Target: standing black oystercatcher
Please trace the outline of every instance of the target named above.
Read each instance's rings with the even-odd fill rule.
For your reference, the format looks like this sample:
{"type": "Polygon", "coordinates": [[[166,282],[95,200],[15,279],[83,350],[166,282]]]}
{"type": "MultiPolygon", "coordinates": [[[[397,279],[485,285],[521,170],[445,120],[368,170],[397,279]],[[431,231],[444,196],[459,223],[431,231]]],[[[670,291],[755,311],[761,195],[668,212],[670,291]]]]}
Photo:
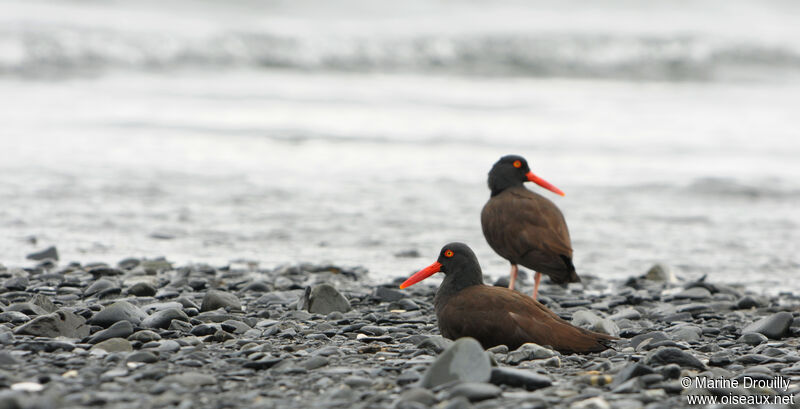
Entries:
{"type": "Polygon", "coordinates": [[[480,266],[474,252],[464,243],[450,243],[443,247],[436,262],[413,275],[400,285],[401,290],[439,272],[446,274],[435,296],[434,303],[439,328],[443,336],[452,339],[468,336],[477,339],[485,349],[498,345],[505,345],[512,350],[528,342],[551,346],[562,353],[584,353],[601,351],[608,348],[608,342],[617,338],[573,326],[537,301],[518,292],[504,288],[484,285],[480,266]]]}
{"type": "Polygon", "coordinates": [[[580,282],[572,261],[572,251],[570,237],[564,217],[555,204],[546,198],[524,187],[524,182],[531,181],[557,194],[564,196],[562,191],[546,181],[533,174],[524,158],[516,155],[507,155],[496,162],[489,173],[488,184],[491,191],[491,197],[482,210],[481,220],[484,236],[494,251],[511,263],[511,270],[509,288],[513,290],[520,264],[535,271],[535,282],[533,298],[537,299],[538,289],[542,273],[546,274],[556,283],[580,282]]]}

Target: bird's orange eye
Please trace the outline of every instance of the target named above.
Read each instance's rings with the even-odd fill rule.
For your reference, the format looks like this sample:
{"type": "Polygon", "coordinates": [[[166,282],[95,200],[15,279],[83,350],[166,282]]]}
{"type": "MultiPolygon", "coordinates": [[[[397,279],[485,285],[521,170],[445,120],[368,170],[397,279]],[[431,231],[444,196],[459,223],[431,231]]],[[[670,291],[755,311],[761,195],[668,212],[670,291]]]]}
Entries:
{"type": "Polygon", "coordinates": [[[446,250],[444,254],[444,255],[446,255],[444,256],[449,258],[453,256],[454,254],[452,250],[446,250]]]}
{"type": "Polygon", "coordinates": [[[513,166],[516,168],[520,168],[522,164],[520,160],[517,160],[513,162],[513,166]]]}

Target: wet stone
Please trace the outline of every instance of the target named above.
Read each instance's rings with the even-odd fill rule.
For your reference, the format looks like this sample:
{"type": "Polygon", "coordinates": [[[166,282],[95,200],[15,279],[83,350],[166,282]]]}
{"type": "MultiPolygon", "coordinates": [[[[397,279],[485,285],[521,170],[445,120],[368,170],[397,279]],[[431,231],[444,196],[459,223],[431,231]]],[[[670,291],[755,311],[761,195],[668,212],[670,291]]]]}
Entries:
{"type": "Polygon", "coordinates": [[[453,381],[476,382],[487,382],[490,378],[491,369],[489,357],[478,342],[472,338],[461,338],[446,349],[426,371],[421,382],[421,387],[432,388],[453,381]]]}
{"type": "Polygon", "coordinates": [[[12,332],[10,331],[0,331],[0,345],[8,345],[13,343],[15,338],[12,332]]]}
{"type": "Polygon", "coordinates": [[[37,294],[31,299],[30,303],[42,308],[46,313],[50,313],[54,312],[58,310],[58,308],[49,297],[43,294],[37,294]]]}
{"type": "Polygon", "coordinates": [[[173,340],[163,340],[159,342],[159,346],[158,344],[157,350],[160,352],[173,353],[178,351],[181,349],[181,345],[177,341],[173,340]]]}
{"type": "Polygon", "coordinates": [[[7,351],[1,350],[0,351],[0,368],[6,367],[10,367],[18,364],[19,362],[12,354],[7,351]]]}
{"type": "Polygon", "coordinates": [[[127,362],[152,363],[158,362],[158,357],[154,353],[147,351],[136,351],[128,355],[126,359],[127,362]]]}
{"type": "Polygon", "coordinates": [[[705,369],[705,365],[695,357],[689,353],[675,347],[664,347],[653,350],[649,353],[645,359],[646,364],[658,366],[674,363],[684,367],[690,367],[700,369],[705,369]]]}
{"type": "Polygon", "coordinates": [[[560,302],[559,301],[560,306],[564,308],[568,308],[582,306],[586,306],[591,304],[591,301],[587,300],[573,299],[569,299],[571,300],[564,300],[560,302]]]}
{"type": "Polygon", "coordinates": [[[8,311],[0,313],[0,323],[6,323],[19,324],[27,322],[31,320],[29,316],[21,312],[15,311],[8,311]]]}
{"type": "Polygon", "coordinates": [[[394,302],[392,302],[388,305],[387,309],[391,311],[391,310],[395,310],[414,311],[420,310],[420,306],[417,303],[410,299],[405,298],[394,302]]]}
{"type": "Polygon", "coordinates": [[[267,356],[246,362],[242,365],[247,368],[258,370],[265,370],[271,368],[276,365],[282,362],[283,360],[282,358],[267,356]]]}
{"type": "Polygon", "coordinates": [[[308,370],[312,370],[328,365],[329,361],[328,359],[322,356],[312,356],[312,357],[300,363],[301,366],[308,370]]]}
{"type": "Polygon", "coordinates": [[[505,368],[497,367],[491,369],[490,383],[497,385],[505,385],[523,388],[530,391],[550,386],[552,382],[547,376],[541,375],[529,370],[510,368],[505,368]]]}
{"type": "Polygon", "coordinates": [[[619,335],[620,329],[616,323],[610,319],[607,318],[597,321],[591,328],[593,331],[601,333],[610,335],[615,337],[619,335]]]}
{"type": "Polygon", "coordinates": [[[271,289],[268,284],[265,283],[260,281],[256,281],[258,282],[253,282],[249,284],[242,289],[242,291],[247,292],[251,292],[264,293],[270,291],[271,289]]]}
{"type": "Polygon", "coordinates": [[[140,308],[126,301],[118,301],[103,309],[88,320],[88,323],[92,325],[98,325],[104,327],[108,327],[119,321],[127,321],[134,325],[139,325],[148,316],[140,308]]]}
{"type": "Polygon", "coordinates": [[[121,269],[127,270],[131,270],[137,267],[141,264],[141,261],[137,258],[127,258],[122,260],[117,263],[117,267],[121,269]]]}
{"type": "Polygon", "coordinates": [[[752,296],[745,296],[737,300],[736,308],[741,309],[748,309],[760,307],[763,305],[759,300],[752,296]]]}
{"type": "Polygon", "coordinates": [[[690,325],[680,325],[670,332],[671,337],[675,340],[687,341],[697,341],[701,339],[703,333],[702,329],[696,326],[690,325]]]}
{"type": "Polygon", "coordinates": [[[496,354],[506,354],[510,351],[506,345],[499,345],[494,347],[487,349],[487,353],[488,352],[496,354]]]}
{"type": "Polygon", "coordinates": [[[629,307],[621,310],[608,317],[610,319],[616,321],[625,319],[630,320],[637,320],[641,318],[641,313],[637,310],[631,307],[629,307]]]}
{"type": "Polygon", "coordinates": [[[406,297],[406,293],[396,289],[380,286],[376,287],[372,294],[372,297],[379,301],[384,302],[388,302],[397,301],[402,299],[406,297]]]}
{"type": "Polygon", "coordinates": [[[127,321],[119,321],[107,329],[98,332],[92,335],[92,337],[87,341],[91,344],[95,344],[113,338],[128,338],[134,331],[132,324],[127,321]]]}
{"type": "Polygon", "coordinates": [[[712,355],[709,359],[709,365],[714,366],[723,367],[721,366],[726,366],[733,362],[731,355],[726,352],[719,353],[712,355]]]}
{"type": "Polygon", "coordinates": [[[52,246],[37,252],[31,253],[26,256],[27,259],[37,261],[50,260],[59,261],[59,256],[56,247],[52,246]]]}
{"type": "Polygon", "coordinates": [[[676,277],[669,267],[663,264],[655,264],[647,271],[644,277],[647,280],[665,282],[673,282],[677,281],[676,277]]]}
{"type": "Polygon", "coordinates": [[[23,313],[30,316],[44,315],[48,313],[46,310],[39,306],[28,302],[18,302],[10,305],[5,308],[6,311],[14,311],[23,313]]]}
{"type": "Polygon", "coordinates": [[[173,301],[167,302],[158,302],[149,304],[142,307],[142,309],[146,314],[151,315],[156,312],[162,311],[168,309],[182,309],[183,307],[181,303],[173,301]]]}
{"type": "Polygon", "coordinates": [[[201,324],[193,327],[190,331],[191,334],[197,336],[204,336],[213,334],[221,330],[221,324],[201,324]]]}
{"type": "Polygon", "coordinates": [[[332,286],[328,284],[321,284],[312,288],[308,302],[308,311],[312,313],[324,314],[328,314],[335,311],[346,312],[350,310],[351,306],[348,300],[332,286]]]}
{"type": "Polygon", "coordinates": [[[422,375],[418,371],[411,369],[403,371],[397,378],[396,381],[398,385],[406,385],[414,383],[420,380],[422,375]]]}
{"type": "Polygon", "coordinates": [[[242,309],[241,303],[238,297],[233,294],[216,290],[212,290],[207,292],[203,299],[200,311],[204,312],[216,310],[222,308],[228,310],[233,310],[238,311],[242,309]]]}
{"type": "Polygon", "coordinates": [[[615,386],[611,386],[611,391],[616,394],[626,394],[633,393],[637,392],[641,390],[641,385],[638,379],[631,379],[615,386]]]}
{"type": "Polygon", "coordinates": [[[778,361],[767,356],[759,354],[748,354],[737,357],[735,360],[735,362],[746,365],[758,365],[765,364],[778,361]]]}
{"type": "Polygon", "coordinates": [[[352,375],[344,378],[343,382],[352,388],[357,388],[368,387],[372,385],[372,379],[359,376],[352,375]]]}
{"type": "Polygon", "coordinates": [[[756,332],[747,332],[742,335],[737,341],[738,342],[753,346],[756,346],[766,342],[768,342],[768,338],[764,335],[756,332]]]}
{"type": "Polygon", "coordinates": [[[792,313],[786,312],[779,312],[761,319],[749,325],[742,329],[742,333],[754,332],[762,334],[773,339],[780,339],[787,335],[790,326],[793,320],[792,313]]]}
{"type": "Polygon", "coordinates": [[[423,407],[427,407],[434,404],[436,401],[434,394],[428,390],[423,388],[412,388],[407,390],[400,395],[399,402],[415,402],[424,405],[423,407]]]}
{"type": "Polygon", "coordinates": [[[593,327],[596,323],[600,321],[602,318],[596,314],[590,311],[586,310],[579,310],[572,314],[572,324],[576,326],[582,327],[589,328],[593,327]]]}
{"type": "Polygon", "coordinates": [[[200,307],[193,301],[186,297],[177,297],[173,302],[180,304],[182,308],[187,309],[194,309],[198,311],[200,310],[200,307]]]}
{"type": "Polygon", "coordinates": [[[17,328],[14,333],[21,335],[30,335],[55,338],[61,336],[69,338],[83,338],[89,335],[89,328],[86,324],[83,318],[71,312],[63,310],[59,310],[50,314],[39,316],[17,328]]]}
{"type": "Polygon", "coordinates": [[[28,278],[23,276],[14,276],[4,281],[2,285],[5,288],[10,291],[25,291],[29,283],[28,278]]]}
{"type": "Polygon", "coordinates": [[[220,328],[226,332],[238,334],[242,334],[251,329],[251,327],[245,323],[241,321],[235,320],[227,320],[220,324],[220,328]]]}
{"type": "Polygon", "coordinates": [[[383,335],[387,333],[386,329],[378,326],[368,325],[366,326],[360,327],[359,332],[374,336],[383,335]]]}
{"type": "Polygon", "coordinates": [[[694,300],[707,299],[711,298],[711,293],[708,289],[701,287],[693,287],[682,291],[674,295],[674,299],[689,299],[694,300]]]}
{"type": "Polygon", "coordinates": [[[172,331],[176,331],[180,333],[189,332],[193,328],[191,324],[185,321],[174,319],[170,323],[168,330],[172,331]]]}
{"type": "Polygon", "coordinates": [[[160,335],[152,331],[148,330],[141,330],[143,331],[138,331],[128,337],[128,340],[133,341],[138,341],[142,343],[148,343],[146,342],[156,341],[161,339],[160,335]]]}
{"type": "Polygon", "coordinates": [[[168,308],[154,313],[146,318],[141,323],[141,325],[148,328],[157,328],[164,329],[169,328],[172,320],[176,320],[188,322],[189,318],[182,310],[175,308],[168,308]]]}
{"type": "Polygon", "coordinates": [[[443,351],[452,345],[453,341],[443,337],[436,335],[438,336],[430,336],[426,338],[417,344],[416,347],[420,349],[427,350],[431,351],[437,354],[441,353],[443,351]]]}
{"type": "Polygon", "coordinates": [[[679,313],[688,313],[692,315],[692,316],[696,316],[700,313],[704,312],[708,312],[712,310],[712,308],[709,304],[703,303],[690,303],[688,304],[684,304],[677,307],[676,310],[679,313]]]}
{"type": "Polygon", "coordinates": [[[548,348],[546,348],[534,343],[525,343],[515,350],[508,353],[507,356],[506,363],[513,365],[519,364],[524,361],[550,358],[554,356],[558,353],[548,348]]]}
{"type": "Polygon", "coordinates": [[[688,312],[681,312],[679,313],[671,314],[666,316],[662,318],[662,321],[669,323],[679,322],[684,321],[682,322],[687,322],[692,320],[692,315],[688,312]]]}
{"type": "Polygon", "coordinates": [[[638,348],[641,344],[646,343],[652,343],[669,339],[666,334],[662,331],[654,331],[635,336],[630,340],[630,344],[634,349],[638,348]]]}
{"type": "Polygon", "coordinates": [[[189,287],[190,287],[195,291],[200,291],[206,288],[208,284],[207,280],[203,279],[193,279],[188,282],[189,287]]]}
{"type": "Polygon", "coordinates": [[[215,377],[211,375],[197,372],[187,372],[179,374],[169,375],[163,378],[160,382],[165,384],[174,383],[188,388],[192,388],[212,385],[216,385],[217,381],[215,377]]]}
{"type": "Polygon", "coordinates": [[[128,289],[128,294],[139,297],[150,297],[155,296],[156,292],[156,288],[151,284],[143,282],[140,282],[135,284],[128,289]]]}
{"type": "Polygon", "coordinates": [[[632,363],[623,368],[618,374],[614,376],[614,379],[611,385],[612,388],[620,385],[634,378],[653,373],[653,369],[645,365],[638,363],[632,363]]]}
{"type": "Polygon", "coordinates": [[[472,402],[481,401],[498,397],[502,392],[501,388],[491,383],[465,382],[454,386],[450,391],[449,395],[450,399],[461,396],[465,397],[472,402]]]}
{"type": "Polygon", "coordinates": [[[112,338],[103,341],[94,345],[91,349],[98,349],[103,350],[110,353],[113,352],[129,352],[133,350],[131,343],[125,339],[119,338],[112,338]]]}
{"type": "Polygon", "coordinates": [[[94,281],[85,291],[83,296],[88,297],[94,296],[106,291],[118,289],[121,293],[121,288],[115,283],[107,279],[101,279],[94,281]]]}
{"type": "Polygon", "coordinates": [[[92,275],[96,279],[100,277],[120,276],[124,274],[124,271],[120,269],[102,265],[90,268],[87,272],[92,275]]]}

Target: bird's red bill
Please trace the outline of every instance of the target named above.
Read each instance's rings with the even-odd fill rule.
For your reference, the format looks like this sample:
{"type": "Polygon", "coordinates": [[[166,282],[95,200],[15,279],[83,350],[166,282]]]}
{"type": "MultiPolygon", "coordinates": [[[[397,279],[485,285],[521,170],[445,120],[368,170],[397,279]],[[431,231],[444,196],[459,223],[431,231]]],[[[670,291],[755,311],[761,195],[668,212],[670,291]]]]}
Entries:
{"type": "Polygon", "coordinates": [[[399,289],[403,289],[410,286],[415,284],[423,280],[440,271],[442,266],[440,262],[435,262],[427,267],[419,271],[410,277],[404,282],[400,285],[399,289]]]}
{"type": "Polygon", "coordinates": [[[537,184],[542,187],[551,191],[561,196],[565,196],[565,193],[556,187],[545,180],[537,176],[531,172],[528,172],[526,176],[527,176],[528,180],[537,184]]]}

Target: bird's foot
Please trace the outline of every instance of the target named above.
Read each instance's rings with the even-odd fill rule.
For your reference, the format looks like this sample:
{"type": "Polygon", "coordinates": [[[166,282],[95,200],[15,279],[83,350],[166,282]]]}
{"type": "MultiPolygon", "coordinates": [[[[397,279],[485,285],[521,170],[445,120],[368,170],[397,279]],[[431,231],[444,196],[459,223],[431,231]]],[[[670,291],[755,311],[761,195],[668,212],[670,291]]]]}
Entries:
{"type": "Polygon", "coordinates": [[[539,284],[540,284],[541,277],[541,273],[537,272],[535,272],[535,276],[534,280],[535,282],[532,297],[535,300],[537,300],[539,284]]]}
{"type": "Polygon", "coordinates": [[[518,268],[516,264],[512,264],[511,267],[509,283],[508,288],[512,290],[514,289],[514,288],[518,273],[518,268]]]}

